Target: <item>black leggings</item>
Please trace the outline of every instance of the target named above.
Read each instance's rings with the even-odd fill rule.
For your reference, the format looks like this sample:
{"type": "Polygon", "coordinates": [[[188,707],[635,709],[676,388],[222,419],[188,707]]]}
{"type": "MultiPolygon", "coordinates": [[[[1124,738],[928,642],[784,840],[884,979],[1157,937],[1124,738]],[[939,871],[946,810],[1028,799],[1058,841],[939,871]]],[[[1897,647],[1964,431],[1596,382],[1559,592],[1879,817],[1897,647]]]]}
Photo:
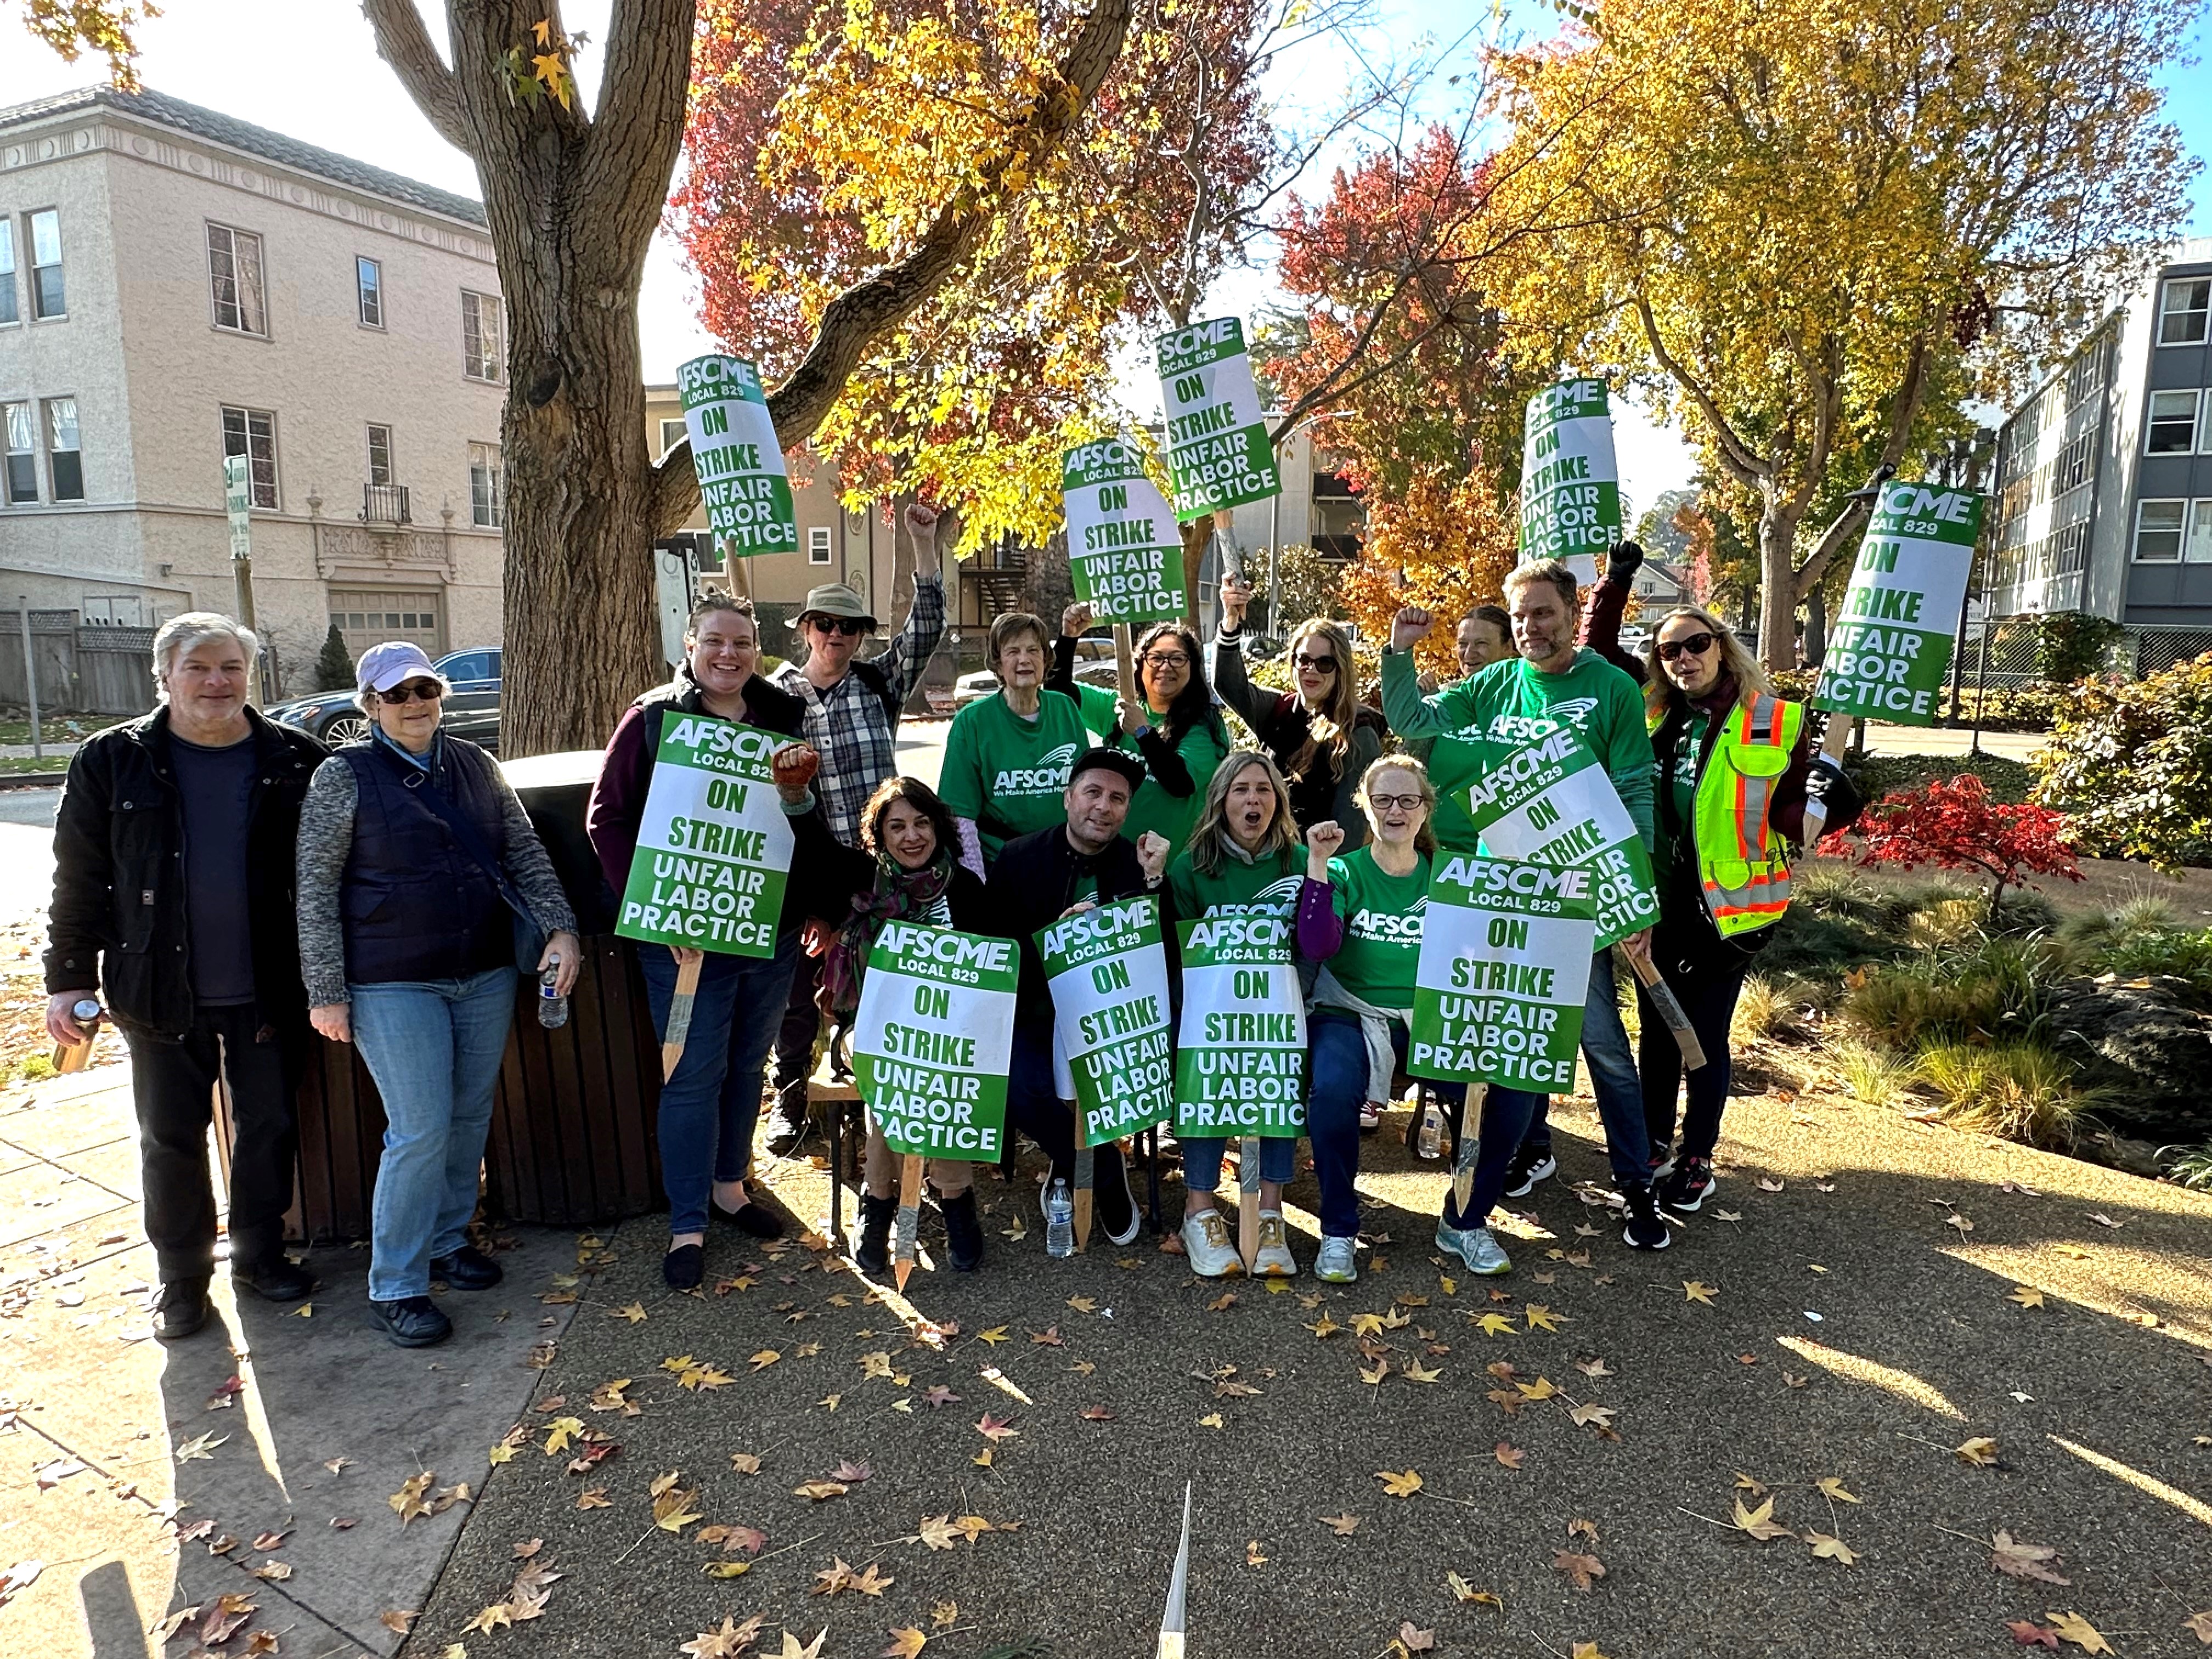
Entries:
{"type": "MultiPolygon", "coordinates": [[[[1710,1159],[1717,1140],[1731,1078],[1729,1038],[1732,1018],[1751,960],[1741,949],[1715,935],[1701,916],[1677,933],[1662,923],[1654,936],[1652,960],[1680,1002],[1708,1058],[1705,1066],[1686,1073],[1687,1109],[1683,1120],[1680,1155],[1710,1159]]],[[[1686,1080],[1683,1057],[1674,1036],[1639,981],[1637,988],[1640,1016],[1639,1065],[1645,1118],[1653,1147],[1662,1151],[1672,1145],[1676,1121],[1678,1086],[1686,1080]]]]}

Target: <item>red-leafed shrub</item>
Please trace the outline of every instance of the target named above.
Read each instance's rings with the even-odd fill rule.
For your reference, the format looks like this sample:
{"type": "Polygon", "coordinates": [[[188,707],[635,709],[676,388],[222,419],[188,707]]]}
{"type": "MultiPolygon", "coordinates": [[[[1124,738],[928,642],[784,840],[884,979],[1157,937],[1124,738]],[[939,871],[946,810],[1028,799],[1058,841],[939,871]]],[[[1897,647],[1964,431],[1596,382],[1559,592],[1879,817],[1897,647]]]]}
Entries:
{"type": "Polygon", "coordinates": [[[2077,849],[2064,836],[2064,815],[2046,806],[1993,802],[1981,778],[1969,774],[1891,793],[1865,810],[1854,830],[1824,837],[1819,850],[1826,855],[1856,858],[1863,866],[1895,865],[1909,870],[1928,862],[1947,870],[1978,869],[1991,877],[1995,884],[1990,896],[1991,914],[2008,886],[2023,884],[2028,874],[2053,875],[2077,882],[2084,878],[2075,861],[2077,849]]]}

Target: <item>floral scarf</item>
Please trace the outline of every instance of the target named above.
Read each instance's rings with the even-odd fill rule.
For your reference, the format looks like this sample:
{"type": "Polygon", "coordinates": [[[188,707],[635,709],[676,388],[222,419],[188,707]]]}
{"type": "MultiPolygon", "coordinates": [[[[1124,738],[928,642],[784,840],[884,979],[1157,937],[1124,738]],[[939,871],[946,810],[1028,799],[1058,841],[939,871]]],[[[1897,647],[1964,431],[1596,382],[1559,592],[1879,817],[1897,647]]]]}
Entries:
{"type": "Polygon", "coordinates": [[[818,1006],[839,1024],[849,1025],[858,1012],[860,978],[874,939],[885,923],[925,912],[946,893],[954,866],[951,850],[941,846],[930,865],[909,872],[887,854],[878,854],[874,885],[870,891],[854,895],[850,915],[842,926],[825,957],[818,1006]]]}

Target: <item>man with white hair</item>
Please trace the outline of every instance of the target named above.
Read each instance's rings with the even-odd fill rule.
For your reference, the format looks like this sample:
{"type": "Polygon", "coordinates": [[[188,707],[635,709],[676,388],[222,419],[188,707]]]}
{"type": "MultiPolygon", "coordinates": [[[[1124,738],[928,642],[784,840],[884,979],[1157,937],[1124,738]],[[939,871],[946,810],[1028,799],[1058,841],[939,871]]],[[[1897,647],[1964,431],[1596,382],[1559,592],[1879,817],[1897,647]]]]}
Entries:
{"type": "Polygon", "coordinates": [[[233,1284],[276,1302],[298,1301],[313,1289],[313,1277],[283,1255],[283,1218],[291,1203],[295,1132],[293,1099],[308,1033],[292,890],[301,803],[325,748],[310,735],[271,722],[246,704],[258,643],[252,631],[217,613],[188,612],[165,623],[153,641],[158,705],[153,714],[95,733],[72,758],[55,827],[56,872],[46,962],[48,1032],[61,1043],[82,1040],[75,1006],[100,994],[130,1049],[140,1137],[145,1224],[160,1269],[155,1331],[166,1340],[191,1334],[206,1322],[215,1257],[216,1209],[204,1147],[217,1077],[227,1083],[234,1115],[228,1224],[233,1284]]]}

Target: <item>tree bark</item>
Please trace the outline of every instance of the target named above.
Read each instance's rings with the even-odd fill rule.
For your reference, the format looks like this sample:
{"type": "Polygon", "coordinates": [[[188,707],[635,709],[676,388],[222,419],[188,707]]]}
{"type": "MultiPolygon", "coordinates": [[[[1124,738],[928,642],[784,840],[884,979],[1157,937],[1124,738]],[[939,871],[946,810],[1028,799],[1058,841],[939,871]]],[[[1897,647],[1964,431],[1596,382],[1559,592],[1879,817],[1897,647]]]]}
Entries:
{"type": "Polygon", "coordinates": [[[1762,488],[1759,540],[1761,576],[1759,614],[1759,660],[1768,669],[1787,669],[1796,667],[1796,617],[1797,597],[1795,545],[1802,509],[1796,505],[1790,492],[1770,477],[1762,488]]]}

